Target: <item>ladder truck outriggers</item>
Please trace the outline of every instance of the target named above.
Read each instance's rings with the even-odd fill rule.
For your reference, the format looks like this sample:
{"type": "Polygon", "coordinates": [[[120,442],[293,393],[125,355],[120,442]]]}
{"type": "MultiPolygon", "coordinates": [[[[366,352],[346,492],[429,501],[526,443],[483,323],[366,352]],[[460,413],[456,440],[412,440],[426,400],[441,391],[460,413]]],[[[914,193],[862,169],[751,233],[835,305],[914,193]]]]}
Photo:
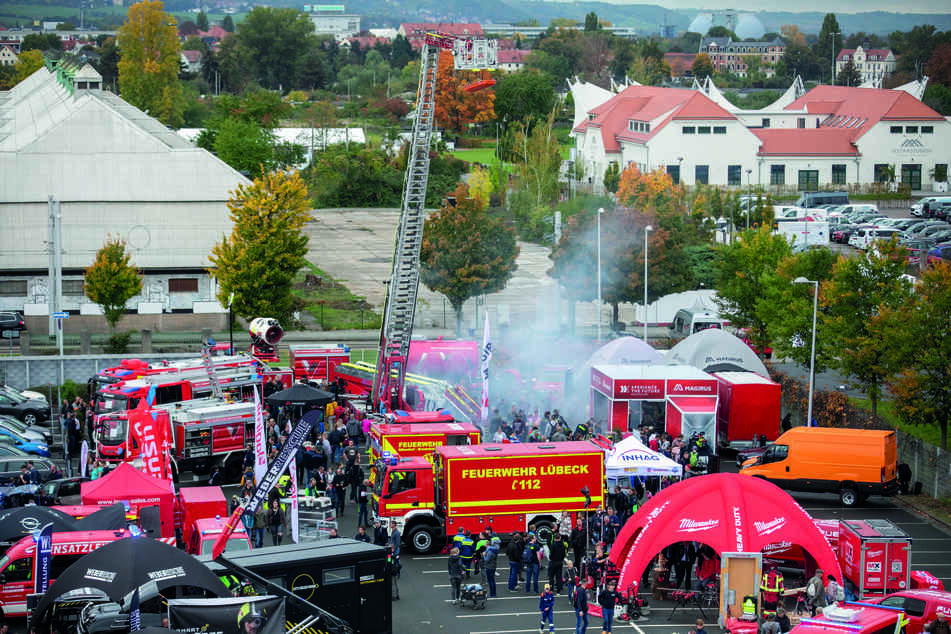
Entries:
{"type": "MultiPolygon", "coordinates": [[[[415,123],[411,139],[390,279],[386,292],[376,371],[368,401],[373,413],[382,415],[389,411],[408,409],[404,393],[406,367],[413,327],[420,275],[419,266],[424,224],[424,206],[428,182],[431,139],[434,125],[436,84],[439,54],[443,51],[452,51],[456,70],[491,70],[497,68],[497,48],[494,40],[462,38],[440,33],[426,33],[421,52],[421,64],[415,123]]],[[[477,90],[494,84],[491,79],[484,79],[468,87],[468,91],[477,90]]]]}

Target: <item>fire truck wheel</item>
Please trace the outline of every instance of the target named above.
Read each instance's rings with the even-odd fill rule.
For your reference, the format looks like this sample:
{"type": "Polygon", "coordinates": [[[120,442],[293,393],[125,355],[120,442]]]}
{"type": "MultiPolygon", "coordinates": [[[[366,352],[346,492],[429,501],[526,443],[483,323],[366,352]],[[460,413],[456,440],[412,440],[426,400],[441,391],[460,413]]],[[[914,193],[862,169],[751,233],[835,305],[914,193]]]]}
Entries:
{"type": "Polygon", "coordinates": [[[418,526],[411,530],[409,537],[409,544],[414,551],[419,554],[426,554],[432,550],[435,542],[435,536],[433,530],[429,527],[424,525],[418,526]]]}
{"type": "Polygon", "coordinates": [[[840,495],[840,499],[842,504],[849,507],[854,506],[858,503],[858,496],[854,488],[846,487],[841,490],[840,495]]]}
{"type": "Polygon", "coordinates": [[[539,521],[536,521],[536,535],[539,542],[550,545],[553,537],[553,526],[550,522],[543,520],[539,521]]]}

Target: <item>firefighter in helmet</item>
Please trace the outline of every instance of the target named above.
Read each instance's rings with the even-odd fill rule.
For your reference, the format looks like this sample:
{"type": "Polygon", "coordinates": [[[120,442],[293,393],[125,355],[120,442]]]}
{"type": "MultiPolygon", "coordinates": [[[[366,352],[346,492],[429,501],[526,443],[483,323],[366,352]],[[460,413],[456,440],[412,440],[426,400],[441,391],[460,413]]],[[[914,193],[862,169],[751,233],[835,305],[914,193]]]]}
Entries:
{"type": "Polygon", "coordinates": [[[782,574],[779,572],[775,565],[770,565],[765,573],[763,574],[760,588],[762,595],[762,602],[764,614],[775,613],[778,604],[782,597],[784,590],[784,582],[782,574]]]}
{"type": "Polygon", "coordinates": [[[267,620],[266,610],[260,609],[253,601],[242,605],[238,612],[237,619],[239,634],[259,634],[263,628],[267,620]]]}

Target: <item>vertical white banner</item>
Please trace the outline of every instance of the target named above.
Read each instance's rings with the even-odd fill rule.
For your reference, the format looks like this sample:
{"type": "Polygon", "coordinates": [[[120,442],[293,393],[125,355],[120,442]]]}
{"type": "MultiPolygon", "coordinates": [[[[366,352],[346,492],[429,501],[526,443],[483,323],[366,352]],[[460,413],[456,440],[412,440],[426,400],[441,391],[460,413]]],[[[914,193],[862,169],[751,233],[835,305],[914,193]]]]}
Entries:
{"type": "Polygon", "coordinates": [[[81,446],[80,453],[80,473],[81,477],[87,477],[87,464],[89,453],[89,446],[88,441],[84,439],[81,446]]]}
{"type": "Polygon", "coordinates": [[[267,470],[267,458],[265,438],[265,430],[262,405],[256,385],[253,390],[254,392],[255,415],[254,436],[254,456],[255,454],[254,470],[255,482],[260,483],[267,470]]]}
{"type": "Polygon", "coordinates": [[[487,421],[489,417],[488,396],[489,398],[489,362],[492,356],[492,347],[490,337],[490,328],[488,311],[485,311],[485,318],[483,340],[481,354],[482,391],[481,412],[481,417],[483,422],[487,421]]]}
{"type": "Polygon", "coordinates": [[[289,493],[291,500],[290,508],[291,508],[290,526],[291,538],[294,543],[299,543],[299,524],[298,501],[298,490],[296,468],[296,459],[292,458],[288,467],[288,473],[290,476],[290,483],[289,493]]]}

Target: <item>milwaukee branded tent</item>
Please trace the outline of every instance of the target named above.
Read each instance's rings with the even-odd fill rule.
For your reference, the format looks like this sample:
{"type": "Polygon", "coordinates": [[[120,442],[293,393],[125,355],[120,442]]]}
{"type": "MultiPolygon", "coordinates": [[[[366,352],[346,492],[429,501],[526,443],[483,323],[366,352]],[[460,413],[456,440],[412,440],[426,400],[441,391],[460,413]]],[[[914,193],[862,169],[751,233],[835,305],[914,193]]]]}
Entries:
{"type": "Polygon", "coordinates": [[[114,470],[99,479],[83,483],[81,487],[82,504],[87,505],[110,506],[117,503],[123,503],[131,510],[137,511],[141,517],[141,509],[158,506],[161,525],[161,534],[153,537],[174,536],[174,510],[175,498],[172,481],[151,477],[128,463],[120,463],[114,470]]]}
{"type": "Polygon", "coordinates": [[[635,435],[631,435],[616,444],[608,454],[605,461],[605,474],[608,481],[638,476],[642,477],[653,476],[670,476],[681,477],[683,469],[681,465],[661,454],[652,450],[643,444],[635,435]]]}
{"type": "Polygon", "coordinates": [[[772,545],[787,542],[798,545],[812,557],[824,572],[842,578],[836,554],[812,519],[787,492],[764,480],[736,474],[719,473],[687,479],[663,489],[646,502],[621,530],[610,552],[610,559],[622,571],[618,587],[627,588],[640,579],[646,567],[659,552],[671,544],[687,541],[694,541],[710,546],[717,553],[758,553],[772,545]]]}

